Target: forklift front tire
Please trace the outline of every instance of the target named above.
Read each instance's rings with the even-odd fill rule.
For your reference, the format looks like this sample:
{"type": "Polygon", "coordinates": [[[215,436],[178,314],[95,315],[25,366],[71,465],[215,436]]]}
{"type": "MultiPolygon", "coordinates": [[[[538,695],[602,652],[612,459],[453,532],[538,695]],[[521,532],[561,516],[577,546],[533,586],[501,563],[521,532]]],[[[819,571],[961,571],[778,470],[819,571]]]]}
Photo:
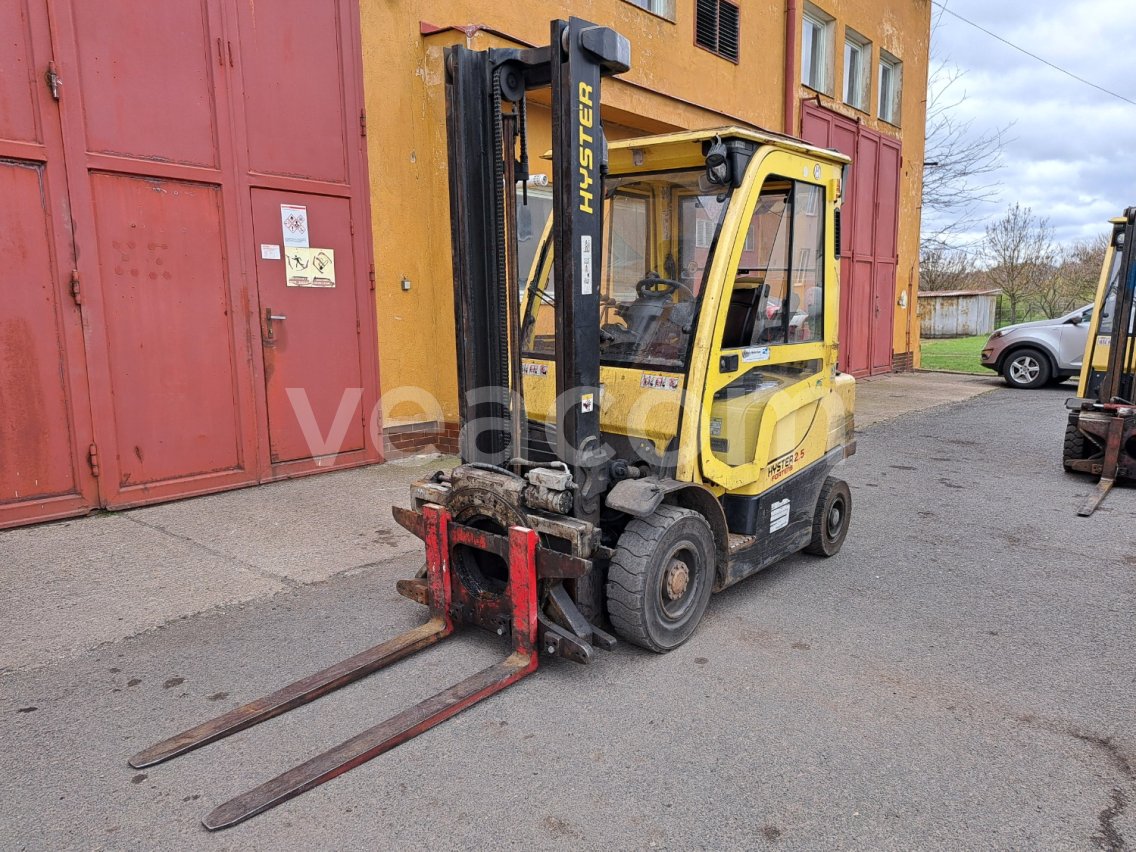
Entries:
{"type": "Polygon", "coordinates": [[[851,512],[851,500],[849,487],[845,481],[828,476],[820,492],[814,516],[811,542],[803,549],[807,553],[828,557],[832,556],[839,552],[847,534],[851,512]]]}
{"type": "Polygon", "coordinates": [[[1072,471],[1072,462],[1085,459],[1089,457],[1088,449],[1085,439],[1078,426],[1077,412],[1070,412],[1066,429],[1063,448],[1063,466],[1066,471],[1072,471]]]}
{"type": "Polygon", "coordinates": [[[626,641],[657,653],[670,651],[685,642],[692,634],[705,612],[713,587],[716,564],[715,542],[709,522],[698,512],[671,505],[660,505],[649,517],[632,519],[621,535],[608,569],[606,592],[608,616],[616,632],[626,641]]]}

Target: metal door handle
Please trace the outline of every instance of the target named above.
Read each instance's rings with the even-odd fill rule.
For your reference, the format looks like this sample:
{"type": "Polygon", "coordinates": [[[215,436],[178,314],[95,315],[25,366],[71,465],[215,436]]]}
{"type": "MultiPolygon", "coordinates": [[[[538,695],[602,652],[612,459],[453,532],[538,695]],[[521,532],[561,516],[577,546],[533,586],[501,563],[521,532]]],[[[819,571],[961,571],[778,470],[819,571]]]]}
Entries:
{"type": "Polygon", "coordinates": [[[266,328],[266,341],[274,341],[275,337],[273,321],[283,321],[288,318],[284,315],[277,315],[273,313],[271,308],[265,308],[266,328]]]}

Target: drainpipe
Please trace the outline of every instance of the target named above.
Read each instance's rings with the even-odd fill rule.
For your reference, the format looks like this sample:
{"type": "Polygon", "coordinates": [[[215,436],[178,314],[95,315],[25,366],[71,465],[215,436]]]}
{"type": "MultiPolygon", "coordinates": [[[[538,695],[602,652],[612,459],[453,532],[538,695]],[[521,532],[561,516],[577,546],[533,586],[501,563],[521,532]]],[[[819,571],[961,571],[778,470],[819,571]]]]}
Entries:
{"type": "Polygon", "coordinates": [[[797,37],[798,0],[787,0],[786,17],[786,26],[784,90],[784,132],[789,135],[796,136],[795,121],[795,107],[797,88],[796,76],[797,72],[797,53],[799,41],[797,37]]]}

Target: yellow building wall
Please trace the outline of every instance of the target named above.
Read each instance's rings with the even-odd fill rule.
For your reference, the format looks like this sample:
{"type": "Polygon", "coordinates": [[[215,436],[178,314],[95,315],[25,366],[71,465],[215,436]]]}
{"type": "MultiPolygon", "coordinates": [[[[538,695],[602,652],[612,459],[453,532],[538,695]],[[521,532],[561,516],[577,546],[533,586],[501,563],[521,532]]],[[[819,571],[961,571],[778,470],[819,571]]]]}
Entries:
{"type": "MultiPolygon", "coordinates": [[[[897,360],[903,353],[911,353],[913,367],[919,367],[919,323],[915,301],[918,290],[918,263],[923,164],[925,148],[926,96],[930,41],[931,0],[906,0],[900,3],[881,0],[819,0],[813,5],[835,19],[835,50],[832,97],[798,83],[798,98],[819,100],[820,105],[849,117],[878,132],[902,140],[902,158],[899,193],[897,248],[898,258],[894,307],[893,350],[897,360]],[[871,40],[872,49],[868,112],[864,112],[843,103],[844,77],[843,55],[846,27],[871,40]],[[899,126],[878,119],[878,71],[881,48],[902,62],[902,90],[899,126]]],[[[798,6],[804,8],[804,0],[798,0],[798,6]]]]}
{"type": "MultiPolygon", "coordinates": [[[[747,0],[742,4],[739,63],[733,63],[694,45],[694,0],[677,0],[674,23],[622,0],[596,0],[566,4],[537,0],[520,3],[486,4],[460,0],[360,0],[376,276],[376,296],[384,425],[457,420],[456,360],[447,173],[443,48],[458,43],[474,48],[547,44],[550,20],[573,14],[616,29],[632,41],[632,70],[618,79],[605,80],[602,96],[605,126],[610,138],[675,129],[739,123],[783,130],[786,0],[747,0]]],[[[905,140],[900,215],[901,266],[917,257],[919,192],[929,7],[927,0],[842,0],[826,10],[904,60],[903,127],[892,131],[905,140]]],[[[538,156],[551,145],[550,115],[537,104],[529,105],[532,172],[549,174],[549,165],[538,156]]],[[[906,351],[910,325],[896,316],[896,352],[906,351]]],[[[900,274],[903,288],[911,287],[907,311],[913,323],[916,281],[900,274]]],[[[793,25],[799,51],[801,2],[793,25]]],[[[836,41],[842,56],[843,33],[837,30],[836,41]]],[[[801,97],[815,94],[802,87],[801,97]]]]}

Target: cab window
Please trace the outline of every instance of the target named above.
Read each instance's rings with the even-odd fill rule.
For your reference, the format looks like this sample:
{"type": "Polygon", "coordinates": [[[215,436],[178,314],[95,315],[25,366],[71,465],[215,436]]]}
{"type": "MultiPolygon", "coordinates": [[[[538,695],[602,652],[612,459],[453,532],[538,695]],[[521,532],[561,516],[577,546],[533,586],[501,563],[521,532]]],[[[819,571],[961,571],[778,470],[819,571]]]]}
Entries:
{"type": "MultiPolygon", "coordinates": [[[[647,368],[664,372],[685,372],[690,348],[690,337],[696,323],[703,278],[710,264],[733,190],[703,189],[699,183],[704,170],[698,169],[608,177],[605,181],[604,237],[600,289],[600,359],[603,366],[647,368]]],[[[555,352],[554,296],[551,242],[545,242],[536,276],[527,284],[521,349],[526,356],[552,358],[555,352]]]]}
{"type": "Polygon", "coordinates": [[[765,345],[780,345],[817,341],[823,339],[824,269],[824,187],[775,178],[763,189],[744,235],[744,243],[731,297],[722,343],[723,349],[765,345]]]}

